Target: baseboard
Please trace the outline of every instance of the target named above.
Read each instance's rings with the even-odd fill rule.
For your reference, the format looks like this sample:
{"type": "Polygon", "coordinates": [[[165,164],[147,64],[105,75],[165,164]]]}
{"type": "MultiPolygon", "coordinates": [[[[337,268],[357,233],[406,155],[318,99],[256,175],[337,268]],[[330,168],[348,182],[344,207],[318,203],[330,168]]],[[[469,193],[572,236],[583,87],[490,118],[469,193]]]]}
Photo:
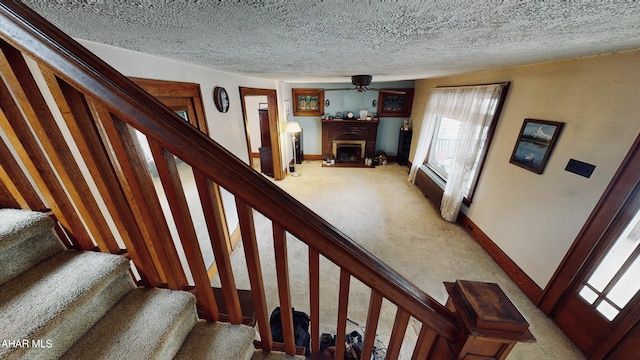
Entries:
{"type": "Polygon", "coordinates": [[[252,158],[260,158],[260,153],[258,152],[252,152],[251,155],[252,158]]]}
{"type": "Polygon", "coordinates": [[[323,156],[319,154],[304,154],[303,159],[304,160],[314,161],[317,160],[323,160],[323,156]]]}
{"type": "Polygon", "coordinates": [[[240,240],[241,234],[240,230],[240,226],[238,225],[230,236],[230,240],[231,250],[235,249],[240,240]]]}
{"type": "Polygon", "coordinates": [[[507,274],[534,304],[538,304],[544,291],[516,264],[474,223],[464,214],[460,213],[458,217],[458,222],[478,243],[507,274]]]}

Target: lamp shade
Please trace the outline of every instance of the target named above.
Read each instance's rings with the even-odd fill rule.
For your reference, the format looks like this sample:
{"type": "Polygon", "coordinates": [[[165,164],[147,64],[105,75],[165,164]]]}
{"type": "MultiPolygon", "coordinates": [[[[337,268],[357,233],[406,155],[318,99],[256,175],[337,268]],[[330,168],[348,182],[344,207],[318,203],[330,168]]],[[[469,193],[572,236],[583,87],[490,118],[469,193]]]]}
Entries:
{"type": "Polygon", "coordinates": [[[302,131],[302,130],[298,122],[288,122],[286,128],[285,132],[288,133],[298,133],[302,131]]]}

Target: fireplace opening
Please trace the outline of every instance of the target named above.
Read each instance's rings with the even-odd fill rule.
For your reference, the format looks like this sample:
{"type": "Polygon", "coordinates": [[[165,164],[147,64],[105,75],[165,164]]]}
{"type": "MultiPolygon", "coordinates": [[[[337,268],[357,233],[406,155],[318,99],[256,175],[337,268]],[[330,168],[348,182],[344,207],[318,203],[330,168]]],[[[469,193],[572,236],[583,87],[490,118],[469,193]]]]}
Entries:
{"type": "Polygon", "coordinates": [[[364,159],[366,141],[362,140],[333,140],[333,153],[335,157],[336,163],[361,163],[364,159]]]}

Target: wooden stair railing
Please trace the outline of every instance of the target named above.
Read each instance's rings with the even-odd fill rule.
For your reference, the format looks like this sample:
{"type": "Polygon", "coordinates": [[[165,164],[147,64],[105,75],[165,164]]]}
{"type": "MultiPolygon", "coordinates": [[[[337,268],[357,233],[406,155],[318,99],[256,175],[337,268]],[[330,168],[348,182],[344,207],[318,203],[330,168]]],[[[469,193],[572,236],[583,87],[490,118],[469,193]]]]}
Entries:
{"type": "MultiPolygon", "coordinates": [[[[364,339],[364,359],[371,356],[383,298],[396,305],[397,311],[386,358],[398,358],[410,317],[422,323],[412,359],[445,358],[451,355],[448,344],[459,343],[463,329],[454,308],[443,306],[321,218],[173,112],[20,2],[0,2],[0,73],[0,126],[11,144],[0,141],[0,205],[35,209],[49,207],[77,248],[129,254],[141,284],[145,286],[164,286],[174,289],[194,289],[201,317],[216,322],[220,315],[194,226],[176,162],[176,156],[190,166],[194,177],[219,275],[230,322],[240,324],[242,315],[227,245],[222,234],[219,215],[220,196],[217,184],[235,196],[236,205],[262,350],[281,349],[292,355],[296,350],[292,326],[284,326],[284,345],[273,344],[258,249],[253,212],[258,211],[272,222],[278,289],[281,309],[291,308],[287,252],[287,232],[305,243],[309,250],[309,282],[312,350],[319,350],[319,312],[320,254],[340,268],[337,338],[345,338],[350,281],[353,276],[372,289],[364,339]],[[147,138],[171,215],[168,223],[138,142],[135,129],[147,138]],[[439,356],[435,348],[438,343],[445,343],[439,356]],[[113,232],[106,219],[109,215],[116,228],[113,232]],[[177,239],[171,237],[171,227],[176,229],[177,239]]],[[[290,313],[283,311],[283,324],[291,324],[290,313]]],[[[338,345],[336,358],[343,358],[344,348],[338,345]]]]}

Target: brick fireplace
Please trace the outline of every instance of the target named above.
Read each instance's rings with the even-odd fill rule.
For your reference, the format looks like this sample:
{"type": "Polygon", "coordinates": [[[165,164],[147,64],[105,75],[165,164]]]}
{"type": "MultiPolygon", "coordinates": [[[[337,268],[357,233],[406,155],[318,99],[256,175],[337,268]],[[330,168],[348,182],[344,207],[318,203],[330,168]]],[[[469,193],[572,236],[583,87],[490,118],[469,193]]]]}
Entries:
{"type": "Polygon", "coordinates": [[[322,120],[322,153],[323,157],[331,157],[336,159],[336,163],[356,163],[363,164],[365,157],[374,157],[376,143],[377,131],[379,120],[322,120]]]}

